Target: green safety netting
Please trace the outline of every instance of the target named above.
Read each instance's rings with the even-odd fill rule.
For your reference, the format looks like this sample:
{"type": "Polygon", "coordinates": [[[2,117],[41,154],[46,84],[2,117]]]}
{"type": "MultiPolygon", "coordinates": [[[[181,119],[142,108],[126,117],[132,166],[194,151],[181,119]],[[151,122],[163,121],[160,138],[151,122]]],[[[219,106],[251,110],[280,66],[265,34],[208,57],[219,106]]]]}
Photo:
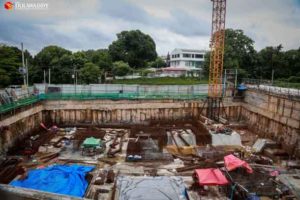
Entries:
{"type": "Polygon", "coordinates": [[[18,100],[12,103],[0,105],[0,114],[8,112],[13,110],[19,108],[44,100],[90,100],[103,99],[120,100],[124,99],[125,100],[137,100],[144,99],[155,100],[166,99],[183,100],[204,99],[208,94],[183,94],[167,92],[161,93],[152,93],[146,92],[148,93],[62,93],[42,94],[18,100]]]}
{"type": "Polygon", "coordinates": [[[35,96],[31,96],[33,97],[24,98],[11,103],[5,104],[0,105],[0,114],[7,112],[8,112],[17,108],[23,107],[37,102],[40,101],[39,97],[35,96]]]}
{"type": "Polygon", "coordinates": [[[57,100],[79,100],[100,99],[112,99],[116,100],[121,99],[133,99],[131,100],[138,99],[158,99],[156,100],[163,99],[181,99],[183,100],[188,99],[201,99],[205,98],[208,94],[189,94],[167,93],[80,93],[72,94],[74,93],[63,94],[59,93],[61,94],[46,94],[40,95],[40,98],[43,99],[52,100],[50,99],[57,100]]]}

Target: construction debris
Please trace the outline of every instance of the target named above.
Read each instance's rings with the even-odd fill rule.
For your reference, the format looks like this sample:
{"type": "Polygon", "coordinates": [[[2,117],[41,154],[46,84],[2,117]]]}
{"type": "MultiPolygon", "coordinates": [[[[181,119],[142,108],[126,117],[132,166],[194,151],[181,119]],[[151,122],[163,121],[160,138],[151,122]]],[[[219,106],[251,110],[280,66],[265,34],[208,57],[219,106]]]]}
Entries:
{"type": "Polygon", "coordinates": [[[181,180],[179,186],[181,192],[185,191],[183,196],[178,195],[176,190],[166,194],[174,199],[176,195],[182,199],[188,198],[195,199],[202,197],[224,199],[222,198],[239,199],[261,197],[273,199],[285,197],[291,199],[297,197],[298,191],[296,184],[298,175],[288,176],[292,169],[300,165],[292,160],[288,160],[287,153],[275,142],[250,136],[250,132],[244,127],[240,130],[229,128],[225,125],[215,124],[211,122],[206,125],[207,129],[199,122],[189,121],[185,122],[153,122],[149,125],[132,125],[125,128],[115,127],[61,127],[55,132],[44,129],[28,137],[9,156],[19,155],[19,158],[11,157],[1,163],[0,181],[7,184],[14,180],[26,180],[31,170],[58,165],[65,165],[78,164],[86,166],[94,166],[95,170],[86,174],[85,179],[89,183],[83,197],[93,199],[99,199],[123,198],[125,194],[134,197],[142,191],[138,184],[127,194],[123,181],[129,181],[133,183],[137,180],[149,182],[147,192],[151,189],[151,194],[156,195],[155,191],[150,187],[152,183],[162,179],[170,184],[173,176],[179,176],[181,180]],[[227,181],[219,184],[220,179],[214,179],[220,175],[224,175],[227,181]],[[253,138],[257,140],[253,146],[254,140],[242,140],[242,138],[253,138]],[[198,172],[198,179],[193,176],[194,171],[198,172]]]}

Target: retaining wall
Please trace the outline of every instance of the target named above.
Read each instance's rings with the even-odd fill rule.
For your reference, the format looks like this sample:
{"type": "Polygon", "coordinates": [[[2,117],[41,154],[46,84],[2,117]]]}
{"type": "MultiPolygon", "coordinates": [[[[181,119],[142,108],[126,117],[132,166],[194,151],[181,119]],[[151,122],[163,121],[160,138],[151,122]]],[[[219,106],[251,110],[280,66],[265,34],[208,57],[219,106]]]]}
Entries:
{"type": "MultiPolygon", "coordinates": [[[[191,118],[197,119],[200,115],[200,111],[204,103],[203,101],[189,100],[120,100],[116,101],[108,100],[84,100],[86,101],[64,100],[60,101],[54,100],[47,100],[41,104],[12,116],[5,119],[0,122],[1,131],[0,140],[1,138],[0,150],[4,150],[13,145],[14,141],[18,138],[24,137],[32,131],[39,128],[39,124],[42,120],[48,124],[63,124],[67,125],[84,124],[93,124],[97,125],[106,124],[115,124],[119,123],[128,124],[134,124],[145,123],[151,120],[171,120],[191,118]]],[[[296,146],[299,140],[300,106],[300,102],[282,97],[269,95],[259,91],[249,90],[246,94],[244,101],[242,102],[225,101],[224,104],[228,118],[236,120],[242,120],[248,124],[250,129],[261,137],[266,137],[271,138],[280,142],[290,150],[296,146]]]]}

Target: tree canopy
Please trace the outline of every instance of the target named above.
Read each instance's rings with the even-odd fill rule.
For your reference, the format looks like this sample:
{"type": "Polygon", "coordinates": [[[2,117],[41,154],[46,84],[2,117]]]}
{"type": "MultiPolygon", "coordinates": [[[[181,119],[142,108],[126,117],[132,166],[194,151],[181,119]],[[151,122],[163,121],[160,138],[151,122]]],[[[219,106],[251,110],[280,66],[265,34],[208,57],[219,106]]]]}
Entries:
{"type": "MultiPolygon", "coordinates": [[[[226,29],[225,34],[224,57],[224,69],[242,69],[246,71],[248,73],[253,73],[253,67],[255,64],[257,60],[256,59],[256,52],[253,45],[254,45],[254,41],[252,39],[245,35],[243,31],[241,30],[226,29]]],[[[210,61],[210,53],[209,51],[205,57],[205,61],[204,66],[206,73],[208,73],[210,61]]]]}
{"type": "MultiPolygon", "coordinates": [[[[1,45],[0,48],[0,87],[4,87],[13,84],[21,84],[23,83],[23,79],[22,75],[19,71],[19,68],[22,67],[22,52],[16,47],[12,47],[4,45],[1,45]]],[[[28,60],[29,64],[29,66],[32,61],[32,57],[28,51],[25,51],[24,54],[28,60]]]]}
{"type": "Polygon", "coordinates": [[[99,67],[93,63],[89,62],[90,63],[86,63],[83,68],[80,69],[79,73],[79,77],[82,83],[88,84],[93,83],[98,83],[101,75],[101,71],[99,67]]]}
{"type": "MultiPolygon", "coordinates": [[[[146,67],[158,68],[167,66],[161,58],[157,56],[155,43],[149,35],[145,34],[138,30],[124,31],[117,34],[117,40],[112,42],[107,49],[102,49],[73,52],[58,46],[51,45],[45,47],[33,57],[26,50],[24,53],[28,61],[29,69],[29,83],[43,83],[44,69],[47,74],[51,68],[51,83],[73,83],[73,78],[74,68],[79,74],[79,83],[99,83],[99,76],[101,76],[102,83],[106,75],[122,76],[132,72],[141,72],[142,76],[150,72],[146,67]]],[[[224,69],[230,69],[234,68],[239,69],[239,73],[244,77],[264,79],[270,79],[274,70],[274,78],[292,82],[300,82],[300,48],[284,51],[282,45],[270,46],[264,48],[257,52],[254,48],[254,41],[241,30],[226,29],[225,36],[224,69]]],[[[22,65],[22,53],[19,48],[5,45],[0,45],[0,87],[4,87],[15,84],[23,84],[23,78],[19,70],[22,65]]],[[[204,72],[208,74],[210,58],[210,51],[205,55],[204,72]]],[[[45,79],[48,83],[48,74],[45,79]]]]}
{"type": "MultiPolygon", "coordinates": [[[[225,34],[224,64],[224,69],[238,69],[242,76],[247,77],[263,79],[271,79],[272,69],[274,72],[275,78],[287,78],[293,75],[298,76],[300,75],[300,49],[296,50],[283,51],[283,46],[279,45],[274,47],[266,47],[258,52],[254,48],[254,41],[250,37],[246,36],[242,30],[226,29],[225,34]]],[[[208,74],[209,67],[210,61],[210,51],[205,56],[205,60],[204,67],[205,73],[208,74]]]]}
{"type": "Polygon", "coordinates": [[[122,61],[117,61],[113,63],[113,67],[112,71],[114,75],[119,76],[124,76],[130,73],[132,70],[128,64],[122,61]]]}
{"type": "Polygon", "coordinates": [[[148,66],[152,68],[159,68],[166,67],[167,65],[165,61],[160,57],[158,57],[153,61],[148,63],[148,66]]]}
{"type": "Polygon", "coordinates": [[[133,30],[131,31],[123,31],[117,34],[117,40],[112,43],[109,47],[109,52],[112,57],[113,61],[123,61],[128,63],[130,67],[135,68],[144,68],[147,62],[153,61],[157,58],[156,47],[154,40],[150,36],[143,33],[139,30],[133,30]]]}
{"type": "Polygon", "coordinates": [[[32,78],[34,82],[42,82],[43,78],[43,72],[44,70],[48,71],[50,68],[51,72],[51,83],[72,83],[72,77],[73,61],[72,52],[61,47],[55,46],[48,46],[44,48],[34,57],[35,66],[33,70],[36,73],[32,74],[32,78]]]}

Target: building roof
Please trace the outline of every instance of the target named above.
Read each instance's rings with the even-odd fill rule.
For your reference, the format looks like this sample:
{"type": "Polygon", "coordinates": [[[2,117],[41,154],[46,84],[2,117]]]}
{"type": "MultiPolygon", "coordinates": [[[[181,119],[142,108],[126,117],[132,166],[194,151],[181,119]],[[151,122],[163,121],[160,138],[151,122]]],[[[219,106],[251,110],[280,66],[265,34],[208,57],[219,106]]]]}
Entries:
{"type": "Polygon", "coordinates": [[[162,71],[189,71],[189,69],[188,68],[176,67],[165,67],[167,68],[162,68],[162,71]]]}
{"type": "Polygon", "coordinates": [[[171,52],[179,52],[177,51],[183,52],[198,53],[205,53],[206,51],[206,50],[192,49],[186,49],[176,48],[171,52]]]}

